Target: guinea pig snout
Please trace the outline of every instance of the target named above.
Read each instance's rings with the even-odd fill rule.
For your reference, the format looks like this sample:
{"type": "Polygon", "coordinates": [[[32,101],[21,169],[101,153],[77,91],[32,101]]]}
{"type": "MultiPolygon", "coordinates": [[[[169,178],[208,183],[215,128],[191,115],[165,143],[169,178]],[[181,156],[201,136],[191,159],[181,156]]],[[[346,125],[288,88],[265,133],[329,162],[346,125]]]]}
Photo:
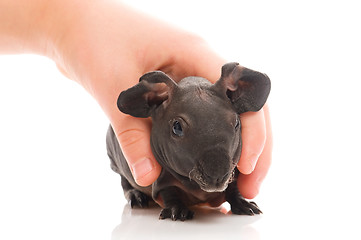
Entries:
{"type": "Polygon", "coordinates": [[[219,149],[213,149],[215,150],[210,150],[205,152],[201,157],[199,164],[204,173],[215,179],[218,179],[223,177],[229,171],[231,163],[231,159],[229,155],[225,150],[219,149]]]}
{"type": "Polygon", "coordinates": [[[196,168],[197,170],[192,172],[193,177],[194,179],[204,191],[211,192],[216,192],[223,191],[228,185],[229,180],[232,176],[233,168],[231,158],[227,152],[221,149],[210,150],[205,152],[201,157],[196,168]]]}

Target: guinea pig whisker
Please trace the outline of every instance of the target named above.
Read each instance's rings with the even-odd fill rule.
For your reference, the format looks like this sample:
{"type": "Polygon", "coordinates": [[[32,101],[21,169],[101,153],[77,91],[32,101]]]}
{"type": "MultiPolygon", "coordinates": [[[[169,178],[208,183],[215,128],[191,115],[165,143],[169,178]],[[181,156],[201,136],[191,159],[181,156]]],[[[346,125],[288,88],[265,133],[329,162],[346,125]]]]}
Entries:
{"type": "Polygon", "coordinates": [[[192,177],[191,176],[194,171],[196,171],[196,167],[195,167],[189,172],[188,177],[189,175],[189,180],[192,181],[192,177]]]}
{"type": "Polygon", "coordinates": [[[233,172],[232,170],[231,175],[228,181],[228,183],[231,183],[236,180],[235,177],[235,169],[233,169],[233,172]]]}

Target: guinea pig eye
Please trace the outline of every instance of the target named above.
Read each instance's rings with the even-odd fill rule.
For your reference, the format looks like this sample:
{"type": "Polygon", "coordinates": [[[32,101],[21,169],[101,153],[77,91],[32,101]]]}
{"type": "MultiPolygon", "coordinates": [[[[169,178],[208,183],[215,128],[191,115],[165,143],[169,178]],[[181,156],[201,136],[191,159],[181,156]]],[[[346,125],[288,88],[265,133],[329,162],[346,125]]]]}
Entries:
{"type": "Polygon", "coordinates": [[[175,121],[173,124],[172,131],[175,135],[179,137],[183,136],[183,132],[182,127],[179,121],[175,121]]]}
{"type": "Polygon", "coordinates": [[[235,129],[237,129],[239,127],[240,123],[240,122],[239,118],[236,118],[235,129]]]}

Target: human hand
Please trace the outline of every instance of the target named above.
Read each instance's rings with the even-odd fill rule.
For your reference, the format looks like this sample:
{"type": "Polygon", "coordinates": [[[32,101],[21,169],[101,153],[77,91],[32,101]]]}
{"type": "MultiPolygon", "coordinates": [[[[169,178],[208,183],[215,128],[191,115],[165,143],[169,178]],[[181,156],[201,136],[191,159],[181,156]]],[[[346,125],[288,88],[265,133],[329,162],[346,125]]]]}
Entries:
{"type": "MultiPolygon", "coordinates": [[[[135,118],[123,114],[117,109],[116,101],[120,92],[136,84],[140,76],[149,71],[161,70],[177,81],[187,76],[201,76],[215,82],[220,76],[220,70],[222,65],[227,62],[213,51],[203,40],[196,36],[139,12],[115,1],[86,1],[82,0],[72,1],[54,1],[48,5],[48,9],[57,10],[47,17],[51,19],[48,29],[49,40],[45,54],[54,60],[65,75],[81,84],[89,93],[93,95],[109,118],[134,177],[137,183],[142,186],[147,186],[154,182],[160,174],[161,168],[152,154],[149,141],[150,137],[151,120],[135,118]],[[81,15],[77,10],[82,8],[81,15]]],[[[246,113],[241,115],[243,144],[241,157],[238,168],[242,174],[239,178],[239,188],[242,195],[247,198],[255,197],[270,165],[272,142],[268,108],[267,105],[257,113],[246,113]]]]}

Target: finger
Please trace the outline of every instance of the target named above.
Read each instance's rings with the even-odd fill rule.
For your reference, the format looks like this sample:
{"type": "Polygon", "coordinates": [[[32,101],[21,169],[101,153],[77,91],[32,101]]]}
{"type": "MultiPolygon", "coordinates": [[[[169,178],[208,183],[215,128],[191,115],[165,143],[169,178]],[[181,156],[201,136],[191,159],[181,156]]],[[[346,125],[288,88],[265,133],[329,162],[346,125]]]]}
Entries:
{"type": "Polygon", "coordinates": [[[263,109],[259,110],[261,111],[255,112],[249,112],[241,114],[242,134],[242,152],[240,160],[237,166],[240,172],[244,174],[250,174],[254,169],[256,165],[257,161],[261,154],[263,150],[266,140],[266,128],[264,114],[263,109]]]}
{"type": "Polygon", "coordinates": [[[199,76],[205,78],[211,82],[214,83],[220,78],[221,74],[221,68],[227,61],[215,52],[211,48],[206,42],[198,37],[195,37],[195,40],[181,43],[180,49],[178,50],[182,52],[176,55],[183,57],[177,57],[175,61],[171,62],[171,64],[165,66],[163,70],[175,80],[178,81],[185,77],[192,76],[199,76]]]}
{"type": "Polygon", "coordinates": [[[161,169],[160,165],[157,162],[151,150],[150,144],[151,120],[149,119],[144,119],[136,118],[122,114],[121,118],[117,123],[113,125],[115,133],[117,137],[123,153],[127,161],[134,178],[137,184],[141,186],[147,186],[153,183],[158,177],[160,173],[161,169]]]}
{"type": "Polygon", "coordinates": [[[256,166],[254,170],[251,174],[247,175],[241,174],[238,180],[238,186],[241,194],[246,198],[251,199],[258,195],[261,184],[266,176],[271,164],[272,158],[272,153],[273,141],[272,134],[271,125],[268,106],[267,105],[263,108],[264,112],[266,125],[266,134],[267,132],[265,145],[263,151],[258,160],[256,166]]]}
{"type": "Polygon", "coordinates": [[[59,71],[67,78],[71,79],[67,71],[58,63],[56,65],[59,71]]]}
{"type": "Polygon", "coordinates": [[[221,69],[222,67],[227,61],[219,55],[212,50],[208,45],[209,44],[203,44],[197,50],[194,54],[196,55],[192,58],[197,60],[196,61],[192,61],[193,65],[189,68],[194,72],[193,75],[203,77],[207,79],[211,82],[214,83],[220,78],[221,74],[221,69]]]}

